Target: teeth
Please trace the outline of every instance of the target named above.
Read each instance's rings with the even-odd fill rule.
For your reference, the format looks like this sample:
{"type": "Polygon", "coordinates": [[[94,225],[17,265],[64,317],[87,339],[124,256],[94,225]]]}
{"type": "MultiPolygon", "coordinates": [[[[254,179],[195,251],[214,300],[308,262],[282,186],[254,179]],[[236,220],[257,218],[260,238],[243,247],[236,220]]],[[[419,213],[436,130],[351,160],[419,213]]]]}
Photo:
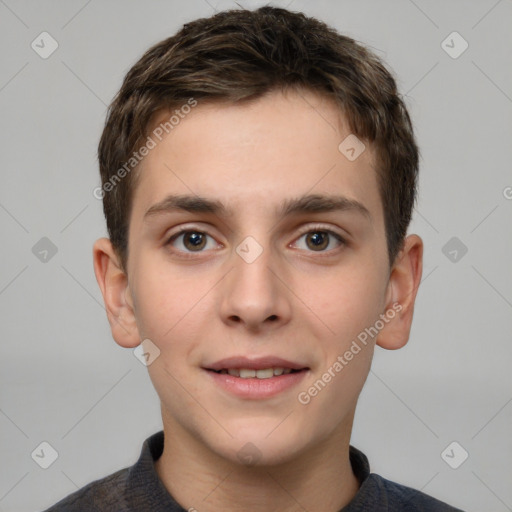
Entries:
{"type": "Polygon", "coordinates": [[[252,378],[256,376],[256,370],[250,369],[241,369],[240,368],[239,373],[240,378],[252,378]]]}
{"type": "Polygon", "coordinates": [[[233,368],[227,369],[223,369],[218,372],[221,374],[229,374],[229,375],[241,378],[251,378],[266,379],[270,378],[274,376],[278,376],[291,373],[292,370],[289,368],[275,367],[277,368],[270,368],[258,370],[250,369],[239,369],[233,368]]]}
{"type": "Polygon", "coordinates": [[[266,369],[258,370],[256,372],[256,377],[259,379],[265,379],[270,378],[274,376],[274,373],[272,368],[268,368],[270,369],[266,369]]]}

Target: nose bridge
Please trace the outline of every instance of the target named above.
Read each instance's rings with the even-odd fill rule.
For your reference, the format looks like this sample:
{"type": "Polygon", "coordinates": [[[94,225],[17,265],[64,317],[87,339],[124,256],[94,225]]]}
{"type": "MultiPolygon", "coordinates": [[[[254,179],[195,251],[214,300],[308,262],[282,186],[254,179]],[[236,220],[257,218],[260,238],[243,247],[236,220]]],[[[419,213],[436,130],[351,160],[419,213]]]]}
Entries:
{"type": "Polygon", "coordinates": [[[249,287],[256,293],[268,293],[273,284],[269,282],[271,279],[271,273],[269,267],[272,260],[271,250],[268,245],[261,246],[251,238],[244,240],[235,250],[236,256],[233,257],[235,268],[234,272],[237,282],[244,287],[249,287]]]}
{"type": "Polygon", "coordinates": [[[248,236],[234,250],[232,256],[233,269],[229,274],[223,293],[221,312],[225,321],[234,320],[255,326],[268,320],[283,320],[289,316],[289,306],[285,291],[273,268],[276,262],[277,255],[273,254],[268,238],[262,245],[254,237],[248,236]]]}

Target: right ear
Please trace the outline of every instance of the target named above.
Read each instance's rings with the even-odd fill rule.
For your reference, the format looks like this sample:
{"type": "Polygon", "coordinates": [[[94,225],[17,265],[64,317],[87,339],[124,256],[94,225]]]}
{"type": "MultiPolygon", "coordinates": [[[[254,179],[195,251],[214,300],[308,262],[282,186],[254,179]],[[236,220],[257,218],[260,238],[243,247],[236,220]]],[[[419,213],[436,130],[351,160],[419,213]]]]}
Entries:
{"type": "Polygon", "coordinates": [[[122,268],[109,238],[100,238],[93,244],[93,259],[95,275],[103,296],[108,319],[114,340],[122,347],[131,348],[138,346],[141,341],[136,321],[131,294],[128,283],[128,278],[122,268]]]}

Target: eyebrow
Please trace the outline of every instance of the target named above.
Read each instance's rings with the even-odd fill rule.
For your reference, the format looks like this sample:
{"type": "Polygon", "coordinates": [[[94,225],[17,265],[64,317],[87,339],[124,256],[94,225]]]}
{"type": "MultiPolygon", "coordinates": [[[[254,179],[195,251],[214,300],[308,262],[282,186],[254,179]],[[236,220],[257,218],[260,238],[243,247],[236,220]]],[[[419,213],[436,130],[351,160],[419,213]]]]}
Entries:
{"type": "MultiPolygon", "coordinates": [[[[311,194],[296,198],[288,199],[283,201],[277,210],[277,214],[284,217],[304,213],[322,213],[338,211],[352,211],[361,214],[371,220],[371,215],[368,209],[359,201],[342,196],[311,194]]],[[[221,201],[210,199],[195,195],[169,195],[161,201],[151,206],[145,213],[143,219],[146,221],[153,217],[163,214],[181,210],[192,213],[208,213],[220,216],[226,216],[232,213],[221,201]]]]}

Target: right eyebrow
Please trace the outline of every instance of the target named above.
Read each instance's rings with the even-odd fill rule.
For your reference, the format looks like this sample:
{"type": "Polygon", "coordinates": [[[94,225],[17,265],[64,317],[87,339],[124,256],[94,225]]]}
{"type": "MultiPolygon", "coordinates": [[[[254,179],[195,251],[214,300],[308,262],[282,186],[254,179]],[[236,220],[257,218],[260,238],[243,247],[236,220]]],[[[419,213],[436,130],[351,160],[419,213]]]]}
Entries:
{"type": "Polygon", "coordinates": [[[218,215],[225,215],[227,211],[226,207],[219,201],[207,199],[203,197],[192,195],[169,195],[161,201],[151,206],[144,214],[144,221],[159,214],[168,213],[177,210],[187,211],[193,213],[210,213],[218,215]]]}

